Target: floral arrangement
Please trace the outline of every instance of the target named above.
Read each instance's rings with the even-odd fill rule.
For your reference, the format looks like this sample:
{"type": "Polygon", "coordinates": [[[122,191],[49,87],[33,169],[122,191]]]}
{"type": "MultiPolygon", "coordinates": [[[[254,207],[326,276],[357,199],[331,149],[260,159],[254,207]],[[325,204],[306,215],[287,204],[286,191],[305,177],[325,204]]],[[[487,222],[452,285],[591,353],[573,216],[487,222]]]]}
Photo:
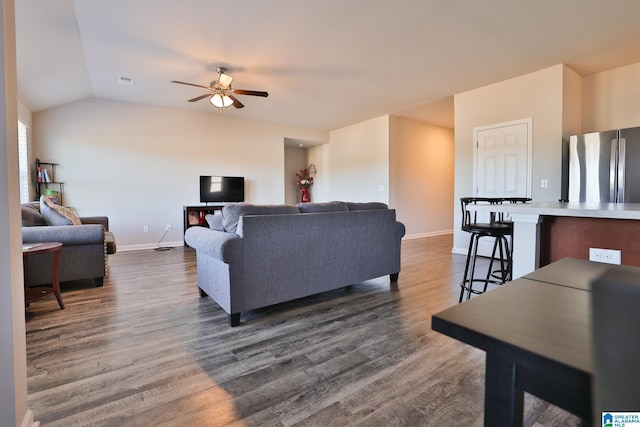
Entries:
{"type": "Polygon", "coordinates": [[[314,164],[310,164],[308,168],[300,170],[296,175],[296,186],[300,189],[309,189],[313,185],[314,181],[313,175],[315,175],[317,171],[314,164]]]}

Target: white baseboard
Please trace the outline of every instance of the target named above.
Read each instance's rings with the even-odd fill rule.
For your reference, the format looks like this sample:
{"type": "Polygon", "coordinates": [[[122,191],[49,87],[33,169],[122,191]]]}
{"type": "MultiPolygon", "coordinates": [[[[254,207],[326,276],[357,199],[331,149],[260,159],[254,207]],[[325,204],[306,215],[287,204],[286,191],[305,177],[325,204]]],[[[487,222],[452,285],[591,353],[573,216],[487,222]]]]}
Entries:
{"type": "MultiPolygon", "coordinates": [[[[149,244],[127,245],[118,245],[117,250],[118,252],[122,252],[154,249],[158,247],[158,244],[154,243],[149,244]]],[[[418,234],[406,235],[402,238],[408,240],[429,237],[451,234],[453,233],[453,230],[442,230],[438,231],[418,234]]],[[[180,247],[184,246],[184,241],[174,241],[172,242],[162,242],[159,246],[166,247],[180,247]]],[[[464,253],[466,256],[466,249],[464,253]]]]}
{"type": "MultiPolygon", "coordinates": [[[[468,248],[459,248],[453,247],[451,253],[453,254],[462,255],[466,257],[468,254],[468,248]]],[[[486,253],[479,250],[477,255],[481,257],[487,258],[491,258],[491,253],[486,253]]]]}
{"type": "Polygon", "coordinates": [[[440,230],[442,231],[437,231],[433,232],[416,234],[406,235],[402,238],[408,240],[421,238],[428,237],[438,236],[443,235],[452,234],[454,230],[440,230]]]}
{"type": "Polygon", "coordinates": [[[453,247],[451,253],[453,254],[457,254],[467,256],[468,250],[468,248],[461,248],[453,247]]]}
{"type": "Polygon", "coordinates": [[[157,243],[146,244],[117,246],[117,252],[125,252],[130,251],[145,250],[156,249],[158,246],[163,247],[180,247],[184,246],[184,242],[182,241],[165,242],[161,242],[159,246],[157,243]]]}

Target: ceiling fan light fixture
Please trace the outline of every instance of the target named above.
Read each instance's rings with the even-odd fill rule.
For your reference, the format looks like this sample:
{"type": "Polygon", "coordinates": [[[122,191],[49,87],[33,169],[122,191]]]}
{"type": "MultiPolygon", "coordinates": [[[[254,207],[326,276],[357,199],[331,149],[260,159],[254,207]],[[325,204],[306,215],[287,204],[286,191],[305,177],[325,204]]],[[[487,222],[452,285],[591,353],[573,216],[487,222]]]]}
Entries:
{"type": "Polygon", "coordinates": [[[215,93],[214,95],[210,97],[210,103],[215,107],[223,109],[228,107],[232,105],[234,101],[228,96],[220,93],[215,93]]]}

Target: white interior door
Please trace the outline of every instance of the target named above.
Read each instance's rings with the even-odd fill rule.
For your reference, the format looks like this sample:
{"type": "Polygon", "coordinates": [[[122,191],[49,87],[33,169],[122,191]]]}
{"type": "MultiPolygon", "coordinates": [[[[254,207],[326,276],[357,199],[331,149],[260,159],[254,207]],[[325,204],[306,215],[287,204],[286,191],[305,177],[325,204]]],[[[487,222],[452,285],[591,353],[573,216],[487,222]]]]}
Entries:
{"type": "Polygon", "coordinates": [[[525,123],[498,125],[494,127],[474,129],[476,137],[476,196],[481,197],[527,197],[529,193],[529,178],[530,174],[529,167],[529,124],[525,123]]]}
{"type": "MultiPolygon", "coordinates": [[[[487,126],[474,129],[475,152],[474,161],[474,179],[475,197],[530,197],[531,191],[531,153],[532,119],[527,119],[518,121],[487,126]]],[[[493,242],[489,239],[482,239],[479,253],[486,256],[490,256],[493,242]]],[[[488,220],[488,218],[479,218],[479,220],[488,220]]]]}

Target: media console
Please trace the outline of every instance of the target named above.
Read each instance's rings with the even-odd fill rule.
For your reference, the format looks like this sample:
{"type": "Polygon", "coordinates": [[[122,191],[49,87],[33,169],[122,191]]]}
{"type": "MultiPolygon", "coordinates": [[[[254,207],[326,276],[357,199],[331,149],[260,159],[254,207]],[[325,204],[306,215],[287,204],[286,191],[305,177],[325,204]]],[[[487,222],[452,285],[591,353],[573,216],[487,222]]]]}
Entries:
{"type": "MultiPolygon", "coordinates": [[[[208,225],[205,219],[205,216],[223,208],[223,205],[192,205],[188,206],[183,206],[183,235],[189,227],[194,226],[203,226],[207,227],[208,225]]],[[[183,246],[188,247],[186,240],[183,246]]]]}

